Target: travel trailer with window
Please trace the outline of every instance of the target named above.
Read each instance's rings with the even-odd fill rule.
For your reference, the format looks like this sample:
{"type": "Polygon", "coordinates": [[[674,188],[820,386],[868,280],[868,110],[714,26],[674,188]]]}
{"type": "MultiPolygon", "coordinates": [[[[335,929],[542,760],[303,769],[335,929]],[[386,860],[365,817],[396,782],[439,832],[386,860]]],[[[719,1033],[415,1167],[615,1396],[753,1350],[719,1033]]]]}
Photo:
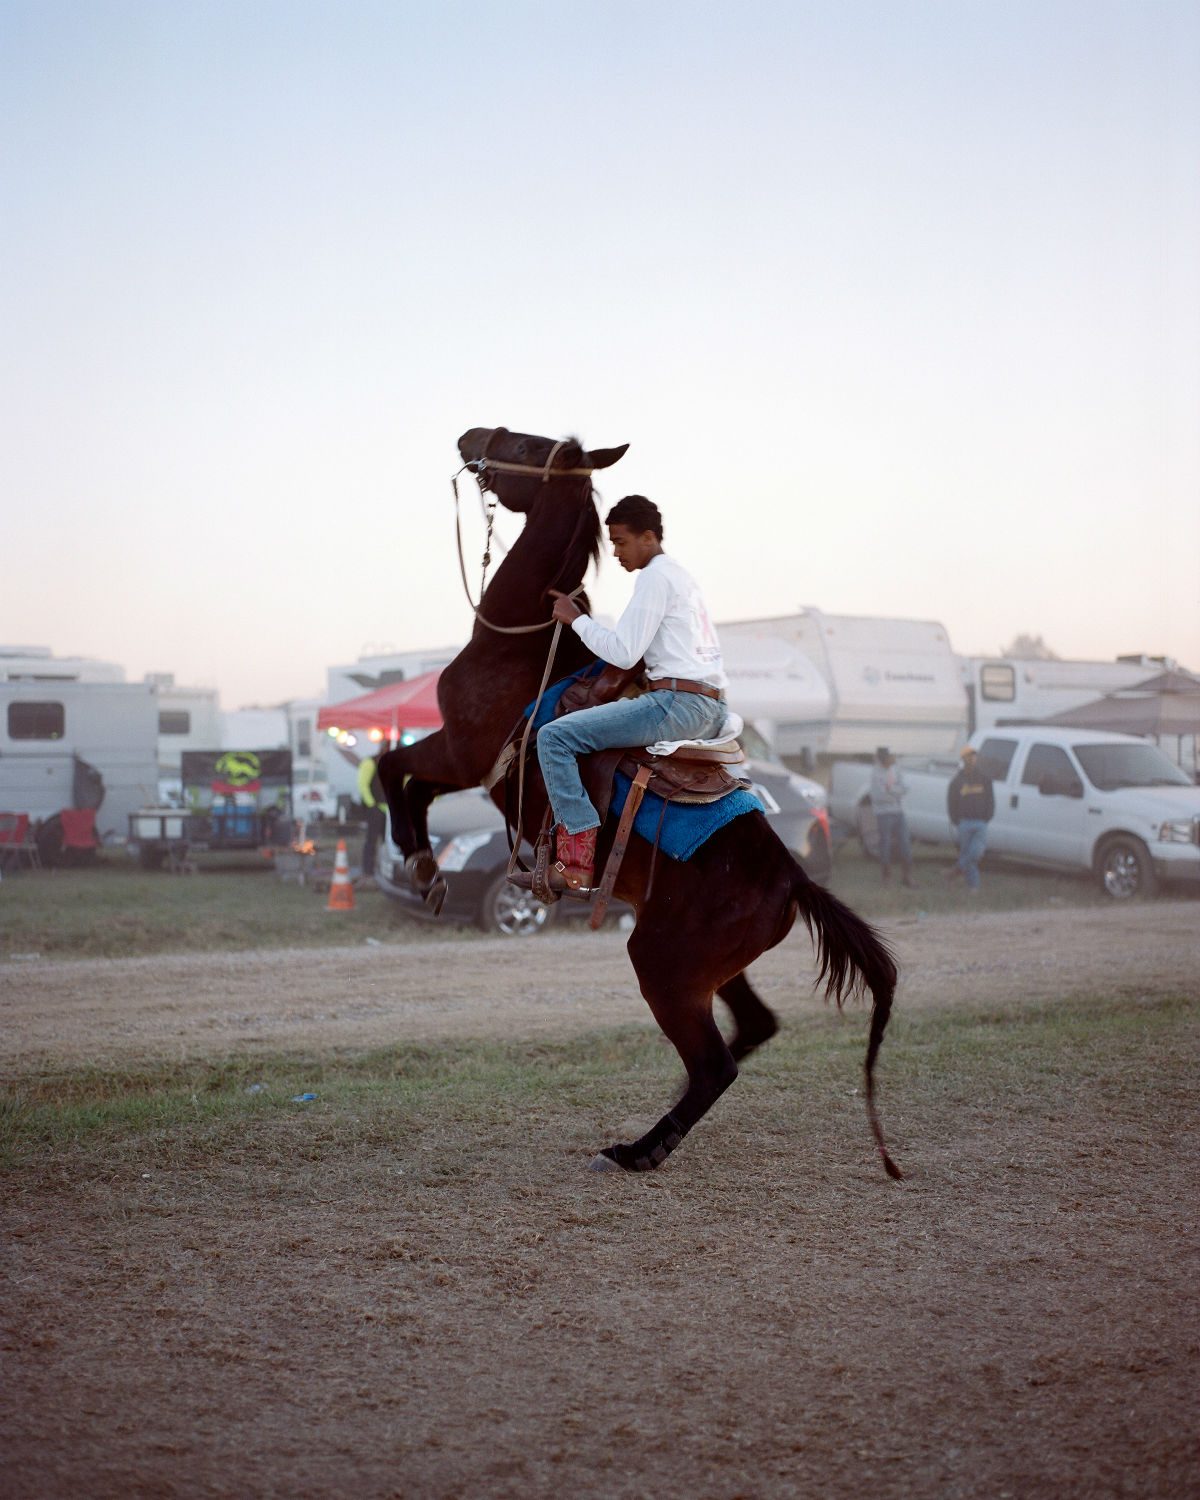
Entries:
{"type": "Polygon", "coordinates": [[[974,730],[1038,721],[1134,685],[1175,664],[1170,658],[1133,655],[1110,661],[1035,660],[959,655],[952,650],[947,631],[936,621],[828,615],[809,607],[799,615],[724,623],[717,626],[726,660],[731,707],[756,726],[778,756],[801,770],[843,759],[868,758],[883,744],[898,755],[954,754],[974,730]]]}
{"type": "Polygon", "coordinates": [[[76,809],[95,810],[95,831],[101,840],[126,837],[130,812],[157,799],[158,699],[153,685],[106,681],[57,680],[44,674],[35,679],[0,680],[0,810],[29,815],[32,824],[40,824],[37,839],[43,862],[51,864],[63,847],[62,812],[76,809]]]}
{"type": "Polygon", "coordinates": [[[218,689],[183,687],[176,684],[173,673],[148,673],[144,680],[155,688],[158,702],[158,751],[159,779],[177,789],[181,775],[181,759],[184,752],[202,749],[219,742],[221,716],[218,689]]]}
{"type": "MultiPolygon", "coordinates": [[[[144,675],[143,684],[152,689],[157,705],[157,775],[150,801],[154,802],[170,790],[178,797],[181,753],[217,742],[220,723],[219,694],[214,687],[186,687],[177,685],[173,673],[155,672],[144,675]]],[[[54,685],[75,684],[127,684],[124,668],[118,664],[85,657],[55,657],[47,646],[0,646],[0,684],[54,685]]]]}
{"type": "Polygon", "coordinates": [[[961,744],[966,732],[967,705],[958,662],[944,627],[936,621],[834,616],[809,607],[798,615],[718,624],[717,628],[725,658],[731,708],[756,726],[778,756],[801,769],[842,756],[868,755],[884,742],[898,753],[948,753],[961,744]]]}
{"type": "Polygon", "coordinates": [[[964,687],[967,695],[968,731],[1043,720],[1101,697],[1133,686],[1175,664],[1171,657],[1124,656],[1112,661],[1027,660],[996,657],[961,657],[964,687]]]}

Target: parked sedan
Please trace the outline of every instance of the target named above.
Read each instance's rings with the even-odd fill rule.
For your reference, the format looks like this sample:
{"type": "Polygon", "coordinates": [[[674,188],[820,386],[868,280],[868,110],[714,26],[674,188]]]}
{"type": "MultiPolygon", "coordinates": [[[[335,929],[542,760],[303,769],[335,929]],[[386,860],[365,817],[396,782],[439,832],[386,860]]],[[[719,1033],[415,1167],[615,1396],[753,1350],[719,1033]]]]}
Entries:
{"type": "MultiPolygon", "coordinates": [[[[548,906],[506,880],[510,853],[503,816],[481,787],[440,796],[431,806],[428,817],[431,846],[447,888],[440,919],[475,924],[484,931],[509,936],[531,936],[543,930],[549,923],[588,917],[591,904],[565,899],[548,906]]],[[[383,839],[376,863],[377,887],[414,915],[425,918],[431,915],[421,896],[413,889],[405,871],[403,857],[388,835],[383,839]]],[[[522,851],[526,869],[532,866],[532,852],[527,844],[522,851]]],[[[609,911],[615,916],[629,909],[614,902],[609,911]]]]}
{"type": "MultiPolygon", "coordinates": [[[[588,918],[591,904],[565,898],[549,907],[506,880],[510,853],[502,815],[480,787],[436,798],[429,811],[430,842],[448,890],[440,918],[479,926],[483,931],[510,936],[530,936],[544,930],[549,924],[588,918]]],[[[740,772],[750,780],[774,830],[816,880],[826,880],[833,866],[824,788],[774,761],[748,760],[740,772]]],[[[429,917],[429,911],[405,874],[403,857],[387,835],[376,859],[377,887],[415,916],[429,917]]],[[[622,902],[611,903],[610,921],[630,912],[622,902]]],[[[526,868],[532,865],[532,852],[527,845],[522,850],[526,868]]]]}

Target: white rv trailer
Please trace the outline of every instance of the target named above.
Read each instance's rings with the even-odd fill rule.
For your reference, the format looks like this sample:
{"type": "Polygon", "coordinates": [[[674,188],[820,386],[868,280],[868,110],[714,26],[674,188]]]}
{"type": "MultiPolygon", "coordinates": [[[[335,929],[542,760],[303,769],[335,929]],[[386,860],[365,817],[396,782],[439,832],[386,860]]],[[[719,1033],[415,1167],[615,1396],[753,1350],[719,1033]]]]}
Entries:
{"type": "MultiPolygon", "coordinates": [[[[176,685],[174,673],[147,673],[142,681],[155,690],[158,708],[158,782],[179,782],[181,752],[217,744],[220,717],[218,689],[211,687],[187,687],[176,685]]],[[[119,664],[83,657],[55,657],[47,646],[0,645],[0,683],[126,683],[125,669],[119,664]]]]}
{"type": "Polygon", "coordinates": [[[130,813],[157,800],[158,765],[157,761],[158,701],[153,685],[106,681],[41,680],[0,681],[0,810],[29,814],[32,821],[46,821],[63,810],[87,804],[79,796],[80,762],[99,771],[105,791],[94,825],[101,838],[126,837],[130,813]]]}
{"type": "Polygon", "coordinates": [[[174,673],[147,673],[143,681],[155,687],[158,704],[158,760],[160,781],[179,784],[182,752],[205,749],[219,742],[221,716],[218,690],[213,687],[185,687],[175,684],[174,673]]]}
{"type": "Polygon", "coordinates": [[[33,683],[94,682],[124,683],[125,679],[124,669],[118,664],[85,657],[54,658],[50,647],[36,645],[0,645],[0,683],[14,682],[33,683]]]}
{"type": "Polygon", "coordinates": [[[884,743],[896,753],[951,753],[966,735],[967,704],[959,666],[944,626],[935,621],[836,616],[808,607],[798,615],[718,624],[717,628],[726,660],[731,708],[757,725],[778,756],[810,766],[819,760],[872,753],[884,743]]]}
{"type": "Polygon", "coordinates": [[[1176,664],[1171,657],[1127,656],[1111,661],[1031,660],[996,657],[961,657],[963,681],[967,696],[969,731],[1040,720],[1091,702],[1107,694],[1133,687],[1176,664]]]}

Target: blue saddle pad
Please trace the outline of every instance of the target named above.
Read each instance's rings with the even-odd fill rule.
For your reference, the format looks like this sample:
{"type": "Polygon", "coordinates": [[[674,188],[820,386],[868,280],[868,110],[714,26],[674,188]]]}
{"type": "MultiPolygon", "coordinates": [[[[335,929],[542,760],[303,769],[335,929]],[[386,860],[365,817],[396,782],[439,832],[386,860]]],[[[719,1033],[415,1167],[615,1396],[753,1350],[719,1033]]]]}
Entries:
{"type": "MultiPolygon", "coordinates": [[[[758,798],[748,790],[739,789],[714,802],[702,804],[669,803],[651,792],[645,793],[634,819],[634,830],[653,845],[656,840],[664,853],[680,861],[687,861],[720,829],[737,817],[756,811],[765,812],[758,798]]],[[[615,775],[611,811],[618,816],[623,809],[632,783],[629,777],[618,771],[615,775]]]]}

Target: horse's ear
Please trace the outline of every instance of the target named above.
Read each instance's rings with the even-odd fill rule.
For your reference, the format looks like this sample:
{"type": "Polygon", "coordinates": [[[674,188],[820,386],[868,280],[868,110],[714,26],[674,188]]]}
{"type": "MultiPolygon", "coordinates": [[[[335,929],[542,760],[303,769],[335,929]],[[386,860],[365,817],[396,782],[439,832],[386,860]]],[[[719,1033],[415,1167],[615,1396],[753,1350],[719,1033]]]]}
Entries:
{"type": "Polygon", "coordinates": [[[606,449],[592,450],[584,455],[584,462],[586,466],[595,469],[601,469],[609,467],[617,462],[628,451],[629,443],[620,446],[606,449]]]}

